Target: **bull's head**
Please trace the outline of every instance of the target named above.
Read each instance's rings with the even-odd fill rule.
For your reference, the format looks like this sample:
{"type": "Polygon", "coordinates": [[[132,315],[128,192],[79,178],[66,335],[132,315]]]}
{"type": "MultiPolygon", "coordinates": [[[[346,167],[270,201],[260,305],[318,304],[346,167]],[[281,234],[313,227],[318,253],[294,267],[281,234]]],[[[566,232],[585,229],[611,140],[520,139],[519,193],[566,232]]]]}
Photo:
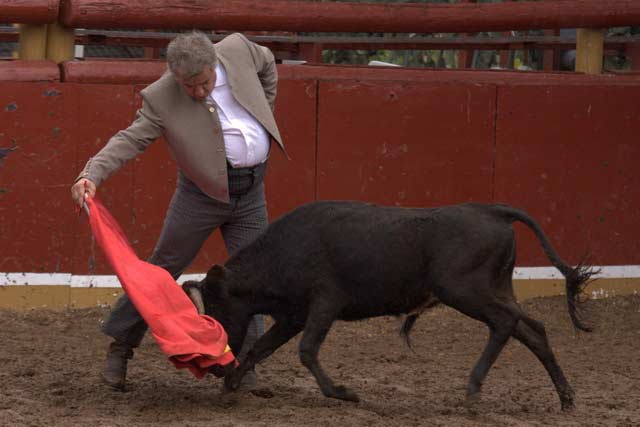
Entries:
{"type": "Polygon", "coordinates": [[[201,281],[186,281],[182,287],[196,307],[199,314],[207,314],[217,319],[220,315],[224,306],[228,299],[224,285],[224,280],[227,274],[227,270],[222,266],[214,265],[208,272],[205,278],[201,281]]]}
{"type": "Polygon", "coordinates": [[[201,281],[186,281],[182,287],[196,307],[199,314],[209,315],[221,324],[227,333],[229,345],[236,356],[239,354],[242,343],[244,339],[250,318],[242,301],[231,297],[229,293],[229,288],[233,280],[233,273],[222,266],[214,265],[208,272],[205,278],[201,281]]]}

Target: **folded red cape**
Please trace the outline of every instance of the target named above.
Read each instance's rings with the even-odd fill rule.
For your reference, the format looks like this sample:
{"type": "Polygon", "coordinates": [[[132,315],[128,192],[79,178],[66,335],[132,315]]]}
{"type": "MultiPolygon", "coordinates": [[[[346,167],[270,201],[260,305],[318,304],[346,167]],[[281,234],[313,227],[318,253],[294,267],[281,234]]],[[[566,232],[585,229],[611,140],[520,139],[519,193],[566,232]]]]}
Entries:
{"type": "Polygon", "coordinates": [[[152,334],[162,350],[177,368],[187,368],[198,378],[202,378],[212,365],[226,365],[236,360],[227,344],[227,335],[222,326],[211,317],[198,314],[196,308],[186,294],[167,271],[162,268],[140,260],[136,255],[119,225],[102,204],[97,199],[88,198],[90,224],[95,238],[118,277],[124,290],[149,326],[152,334]]]}

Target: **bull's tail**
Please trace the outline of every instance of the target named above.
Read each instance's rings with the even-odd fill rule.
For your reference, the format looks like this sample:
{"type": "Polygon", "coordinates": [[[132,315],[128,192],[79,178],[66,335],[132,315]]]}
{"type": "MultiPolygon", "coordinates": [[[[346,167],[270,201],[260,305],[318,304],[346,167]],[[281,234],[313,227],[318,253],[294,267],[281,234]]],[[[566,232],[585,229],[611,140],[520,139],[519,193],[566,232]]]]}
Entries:
{"type": "Polygon", "coordinates": [[[591,331],[592,329],[583,322],[579,307],[580,297],[585,287],[589,282],[591,277],[600,272],[585,264],[583,259],[576,267],[572,267],[562,260],[541,228],[534,219],[524,212],[520,210],[506,206],[495,206],[496,211],[511,222],[518,221],[523,223],[529,227],[535,234],[542,246],[544,252],[553,265],[560,271],[565,278],[566,295],[569,315],[575,327],[584,331],[591,331]]]}
{"type": "Polygon", "coordinates": [[[420,315],[419,313],[413,313],[406,316],[406,317],[401,327],[400,331],[400,335],[403,339],[408,347],[411,348],[411,344],[410,333],[416,321],[420,315]]]}

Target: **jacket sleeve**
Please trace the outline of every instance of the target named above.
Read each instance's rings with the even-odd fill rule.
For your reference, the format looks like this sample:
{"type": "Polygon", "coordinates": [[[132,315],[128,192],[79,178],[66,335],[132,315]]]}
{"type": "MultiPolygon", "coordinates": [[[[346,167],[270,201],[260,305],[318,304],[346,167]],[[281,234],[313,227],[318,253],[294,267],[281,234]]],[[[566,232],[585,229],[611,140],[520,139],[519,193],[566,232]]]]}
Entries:
{"type": "Polygon", "coordinates": [[[140,154],[152,143],[163,134],[164,128],[161,118],[154,111],[150,104],[143,97],[143,105],[137,112],[133,123],[127,128],[118,132],[107,143],[96,155],[89,159],[80,175],[75,179],[87,178],[94,182],[96,186],[100,184],[129,160],[140,154]]]}
{"type": "Polygon", "coordinates": [[[269,48],[262,46],[250,41],[243,35],[238,33],[249,48],[253,61],[255,65],[257,74],[262,85],[267,100],[272,110],[274,109],[277,92],[278,77],[275,59],[273,54],[269,48]]]}

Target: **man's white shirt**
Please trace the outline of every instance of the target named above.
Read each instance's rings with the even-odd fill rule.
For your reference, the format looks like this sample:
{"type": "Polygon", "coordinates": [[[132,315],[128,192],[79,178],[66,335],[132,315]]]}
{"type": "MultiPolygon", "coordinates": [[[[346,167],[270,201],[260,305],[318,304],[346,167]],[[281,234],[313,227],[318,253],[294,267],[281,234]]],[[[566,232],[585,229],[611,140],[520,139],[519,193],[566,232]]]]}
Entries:
{"type": "Polygon", "coordinates": [[[270,138],[268,133],[258,121],[233,97],[224,67],[218,62],[215,67],[216,81],[214,88],[208,98],[208,104],[213,99],[218,107],[217,112],[222,129],[227,159],[234,168],[251,167],[264,162],[267,158],[269,150],[270,138]]]}

